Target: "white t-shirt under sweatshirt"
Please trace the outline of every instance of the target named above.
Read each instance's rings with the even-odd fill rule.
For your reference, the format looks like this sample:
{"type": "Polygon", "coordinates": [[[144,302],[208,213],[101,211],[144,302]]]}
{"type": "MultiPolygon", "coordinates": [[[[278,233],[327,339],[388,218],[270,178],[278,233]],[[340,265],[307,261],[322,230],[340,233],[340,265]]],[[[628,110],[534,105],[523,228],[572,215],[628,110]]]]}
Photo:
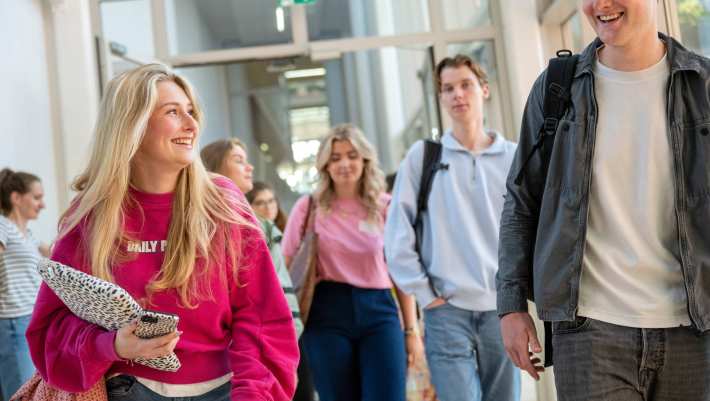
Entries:
{"type": "Polygon", "coordinates": [[[670,70],[665,55],[657,64],[643,70],[630,72],[616,71],[597,61],[594,72],[598,115],[593,163],[586,244],[584,255],[578,311],[579,315],[623,326],[643,328],[665,328],[690,324],[686,295],[679,258],[677,226],[674,204],[673,168],[666,108],[666,96],[670,70]]]}

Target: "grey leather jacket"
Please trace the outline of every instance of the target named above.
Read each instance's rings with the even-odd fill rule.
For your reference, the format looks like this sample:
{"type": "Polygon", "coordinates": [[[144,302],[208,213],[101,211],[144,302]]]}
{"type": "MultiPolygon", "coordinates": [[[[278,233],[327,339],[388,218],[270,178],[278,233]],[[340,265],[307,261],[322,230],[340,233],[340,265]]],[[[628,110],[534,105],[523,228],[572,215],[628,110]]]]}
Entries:
{"type": "MultiPolygon", "coordinates": [[[[538,152],[527,165],[520,185],[515,184],[514,179],[530,152],[543,121],[542,109],[545,78],[544,72],[536,81],[528,99],[523,119],[518,148],[507,182],[507,191],[501,223],[499,249],[499,270],[497,276],[497,305],[499,315],[519,311],[527,311],[526,299],[534,300],[539,317],[546,321],[570,321],[576,318],[581,272],[585,243],[597,117],[593,70],[597,49],[602,43],[597,39],[585,49],[579,58],[572,87],[572,104],[558,125],[546,182],[540,178],[541,160],[538,152]]],[[[666,44],[671,73],[667,90],[667,109],[674,178],[666,187],[674,192],[674,205],[677,222],[677,245],[673,252],[681,263],[690,317],[694,327],[703,332],[710,329],[710,60],[687,50],[672,38],[658,34],[666,44]]]]}

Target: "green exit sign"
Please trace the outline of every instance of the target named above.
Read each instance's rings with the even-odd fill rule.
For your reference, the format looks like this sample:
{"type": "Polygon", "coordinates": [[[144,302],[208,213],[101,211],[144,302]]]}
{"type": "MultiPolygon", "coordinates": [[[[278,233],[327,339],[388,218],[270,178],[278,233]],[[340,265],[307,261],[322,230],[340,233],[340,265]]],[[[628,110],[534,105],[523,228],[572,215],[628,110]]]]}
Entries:
{"type": "Polygon", "coordinates": [[[316,3],[316,0],[279,0],[279,6],[288,6],[296,4],[312,4],[316,3]]]}

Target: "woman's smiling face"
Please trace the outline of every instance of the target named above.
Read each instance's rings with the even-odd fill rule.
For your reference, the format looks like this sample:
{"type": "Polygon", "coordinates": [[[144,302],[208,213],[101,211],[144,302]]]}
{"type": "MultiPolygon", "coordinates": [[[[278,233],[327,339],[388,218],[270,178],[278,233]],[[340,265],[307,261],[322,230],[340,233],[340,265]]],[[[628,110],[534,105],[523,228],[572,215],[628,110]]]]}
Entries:
{"type": "Polygon", "coordinates": [[[143,168],[173,169],[178,171],[192,163],[196,156],[195,151],[197,139],[199,132],[199,125],[194,117],[193,106],[189,98],[181,87],[173,81],[162,81],[157,84],[158,101],[149,119],[147,129],[137,153],[132,161],[143,168]]]}

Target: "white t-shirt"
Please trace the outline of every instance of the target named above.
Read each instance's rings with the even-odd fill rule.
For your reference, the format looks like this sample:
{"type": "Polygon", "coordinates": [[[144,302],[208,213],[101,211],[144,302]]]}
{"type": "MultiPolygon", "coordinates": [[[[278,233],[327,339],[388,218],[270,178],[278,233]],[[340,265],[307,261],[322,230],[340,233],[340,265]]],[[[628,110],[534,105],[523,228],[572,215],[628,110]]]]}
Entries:
{"type": "Polygon", "coordinates": [[[647,328],[666,328],[690,324],[686,295],[679,258],[677,221],[675,212],[673,167],[666,108],[666,95],[670,71],[666,56],[655,65],[642,71],[626,72],[613,70],[597,61],[594,72],[598,116],[592,172],[587,234],[581,281],[578,314],[606,322],[630,327],[647,328]]]}

